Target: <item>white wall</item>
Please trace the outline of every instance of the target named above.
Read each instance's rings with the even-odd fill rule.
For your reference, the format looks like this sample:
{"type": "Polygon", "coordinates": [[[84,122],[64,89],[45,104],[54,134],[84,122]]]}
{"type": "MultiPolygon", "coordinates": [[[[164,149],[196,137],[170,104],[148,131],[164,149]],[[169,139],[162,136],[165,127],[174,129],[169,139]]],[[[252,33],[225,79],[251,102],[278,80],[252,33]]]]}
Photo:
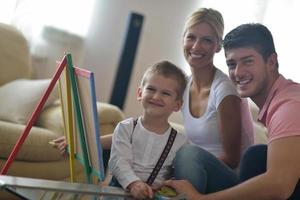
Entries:
{"type": "MultiPolygon", "coordinates": [[[[109,101],[119,60],[119,56],[121,52],[127,26],[127,18],[130,12],[136,12],[144,15],[144,22],[140,40],[135,60],[134,67],[126,101],[124,105],[124,111],[127,116],[138,116],[141,112],[141,108],[136,99],[136,91],[143,73],[147,67],[162,59],[167,59],[184,68],[186,64],[182,55],[181,42],[182,31],[185,19],[189,14],[197,8],[199,1],[193,0],[153,0],[149,1],[145,0],[96,0],[96,4],[92,21],[86,40],[86,53],[83,65],[95,73],[96,89],[98,100],[106,102],[109,101]]],[[[179,113],[172,117],[172,121],[181,121],[179,113]]]]}
{"type": "MultiPolygon", "coordinates": [[[[300,82],[299,71],[295,63],[298,53],[297,49],[300,40],[295,37],[299,31],[299,26],[290,26],[290,24],[297,24],[300,4],[298,0],[281,1],[273,0],[263,1],[257,0],[242,2],[234,0],[228,0],[225,2],[222,0],[95,0],[96,3],[92,23],[88,32],[84,65],[94,71],[96,76],[96,87],[98,96],[98,100],[108,102],[110,98],[111,91],[113,87],[114,79],[122,47],[126,26],[127,18],[130,12],[134,11],[143,14],[145,17],[142,33],[136,57],[132,76],[125,105],[124,111],[127,116],[137,116],[142,110],[136,100],[136,91],[140,78],[147,67],[162,59],[167,59],[184,68],[189,72],[182,54],[181,43],[181,36],[184,23],[186,17],[200,6],[207,7],[212,7],[218,10],[223,14],[225,22],[225,34],[233,28],[242,23],[255,22],[263,23],[269,27],[273,34],[276,46],[279,56],[280,72],[288,78],[292,78],[295,81],[300,82]],[[237,8],[233,9],[231,5],[235,4],[237,8]],[[249,9],[244,10],[245,6],[249,9]]],[[[223,50],[215,56],[215,63],[222,71],[227,72],[223,50]]],[[[172,119],[174,121],[181,121],[180,114],[176,114],[172,119]]]]}

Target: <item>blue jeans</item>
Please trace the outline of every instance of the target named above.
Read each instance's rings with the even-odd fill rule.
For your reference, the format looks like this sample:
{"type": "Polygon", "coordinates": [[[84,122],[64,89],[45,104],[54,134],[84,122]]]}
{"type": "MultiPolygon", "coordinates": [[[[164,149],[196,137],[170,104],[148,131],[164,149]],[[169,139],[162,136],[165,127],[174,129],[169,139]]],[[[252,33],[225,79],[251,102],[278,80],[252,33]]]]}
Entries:
{"type": "Polygon", "coordinates": [[[175,179],[183,179],[187,180],[201,193],[205,194],[214,192],[222,190],[233,186],[238,184],[239,180],[238,176],[234,171],[221,161],[213,155],[205,150],[195,145],[187,144],[180,148],[176,155],[174,165],[174,173],[175,179]]]}
{"type": "MultiPolygon", "coordinates": [[[[242,182],[249,179],[253,177],[261,174],[265,172],[266,172],[267,154],[267,145],[261,144],[259,145],[255,145],[248,148],[242,158],[240,168],[240,181],[242,182]]],[[[300,179],[297,184],[293,193],[288,200],[299,200],[300,198],[300,179]]]]}

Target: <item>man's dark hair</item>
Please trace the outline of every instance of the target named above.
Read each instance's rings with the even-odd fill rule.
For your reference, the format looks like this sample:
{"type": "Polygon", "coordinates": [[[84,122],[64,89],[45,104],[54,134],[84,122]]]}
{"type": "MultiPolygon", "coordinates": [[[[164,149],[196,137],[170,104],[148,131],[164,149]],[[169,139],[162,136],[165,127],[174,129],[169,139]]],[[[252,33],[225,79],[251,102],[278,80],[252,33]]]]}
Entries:
{"type": "Polygon", "coordinates": [[[257,52],[261,54],[266,62],[268,58],[271,54],[276,53],[275,47],[272,35],[268,28],[265,26],[261,24],[257,23],[249,23],[247,24],[243,24],[239,26],[227,33],[224,39],[223,44],[225,55],[227,50],[244,47],[250,47],[254,48],[257,52]]]}

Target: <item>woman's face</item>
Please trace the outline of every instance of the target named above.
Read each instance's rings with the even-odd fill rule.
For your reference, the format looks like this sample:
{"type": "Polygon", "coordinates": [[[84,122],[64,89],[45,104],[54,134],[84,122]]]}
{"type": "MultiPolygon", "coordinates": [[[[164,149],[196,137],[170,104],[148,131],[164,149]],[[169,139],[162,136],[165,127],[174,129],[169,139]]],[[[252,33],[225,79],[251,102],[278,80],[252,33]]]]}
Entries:
{"type": "Polygon", "coordinates": [[[191,67],[200,67],[211,66],[213,65],[213,61],[214,55],[215,53],[220,51],[220,46],[215,32],[211,26],[205,22],[201,22],[192,27],[188,29],[187,30],[184,36],[183,41],[183,49],[185,58],[191,67]]]}

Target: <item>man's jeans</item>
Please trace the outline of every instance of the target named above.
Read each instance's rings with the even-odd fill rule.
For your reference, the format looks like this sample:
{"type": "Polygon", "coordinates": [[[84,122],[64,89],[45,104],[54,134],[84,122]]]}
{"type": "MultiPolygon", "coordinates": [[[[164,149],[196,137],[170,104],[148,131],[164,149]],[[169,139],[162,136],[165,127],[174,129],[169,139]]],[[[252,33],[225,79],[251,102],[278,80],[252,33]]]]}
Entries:
{"type": "MultiPolygon", "coordinates": [[[[263,144],[259,144],[261,145],[255,145],[248,148],[242,158],[240,168],[240,181],[242,182],[249,179],[253,177],[261,174],[265,172],[266,172],[267,154],[267,145],[263,144]]],[[[300,182],[299,180],[294,191],[290,198],[287,200],[299,200],[300,198],[300,182]]]]}

